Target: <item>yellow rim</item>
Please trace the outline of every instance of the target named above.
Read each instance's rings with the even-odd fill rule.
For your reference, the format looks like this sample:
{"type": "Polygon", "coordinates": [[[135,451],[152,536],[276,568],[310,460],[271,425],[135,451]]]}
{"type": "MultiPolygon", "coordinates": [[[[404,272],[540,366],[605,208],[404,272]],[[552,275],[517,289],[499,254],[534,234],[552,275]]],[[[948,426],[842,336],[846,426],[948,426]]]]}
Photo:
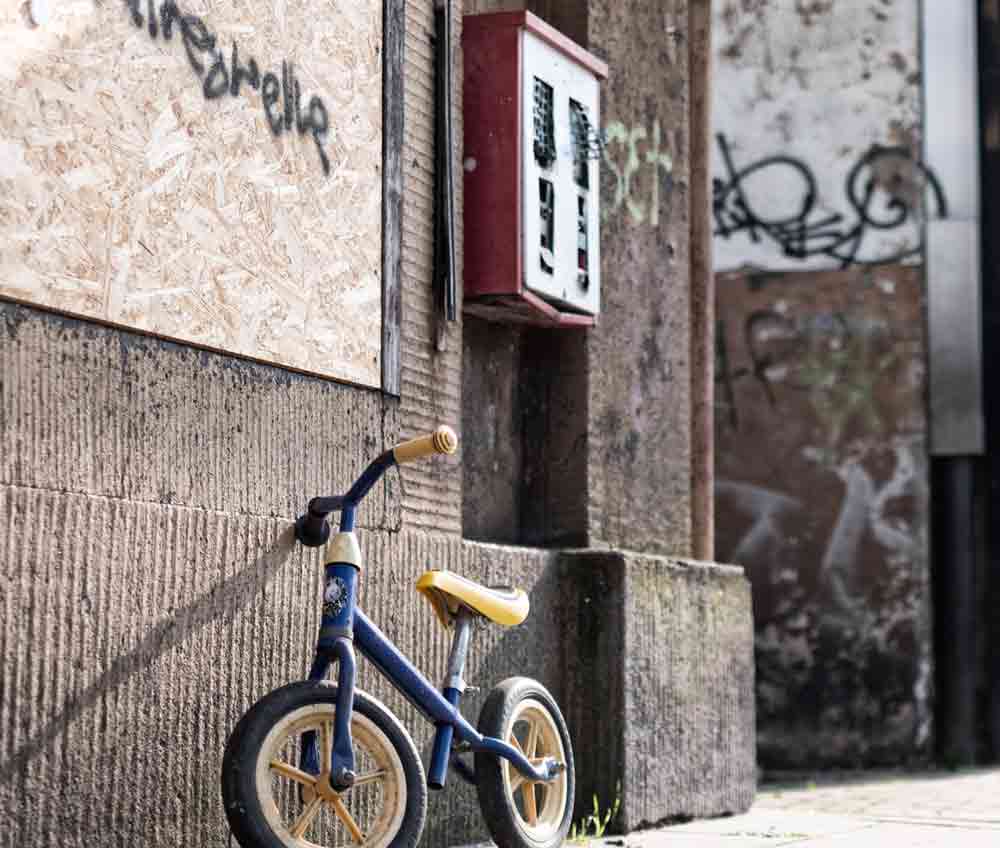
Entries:
{"type": "Polygon", "coordinates": [[[256,766],[256,786],[263,813],[272,830],[282,843],[290,848],[387,848],[401,826],[406,807],[406,782],[401,760],[386,735],[369,719],[358,711],[353,714],[352,725],[358,780],[352,789],[344,793],[334,792],[329,782],[335,710],[334,704],[313,704],[295,710],[273,726],[261,747],[256,766]],[[303,733],[315,732],[320,754],[320,775],[307,773],[299,767],[303,733]]]}
{"type": "MultiPolygon", "coordinates": [[[[551,839],[560,828],[566,813],[568,776],[565,770],[552,782],[544,783],[528,780],[504,759],[502,766],[504,786],[519,827],[530,840],[543,843],[551,839]]],[[[517,705],[509,724],[506,736],[507,742],[522,752],[533,765],[539,764],[548,756],[565,765],[566,758],[558,728],[549,711],[538,700],[526,699],[517,705]]]]}

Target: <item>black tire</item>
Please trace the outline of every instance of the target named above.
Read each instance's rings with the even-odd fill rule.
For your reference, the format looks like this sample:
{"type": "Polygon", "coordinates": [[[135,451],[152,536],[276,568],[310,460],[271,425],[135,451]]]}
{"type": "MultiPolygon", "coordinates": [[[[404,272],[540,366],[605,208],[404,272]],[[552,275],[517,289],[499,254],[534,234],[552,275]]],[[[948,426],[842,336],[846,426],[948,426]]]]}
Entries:
{"type": "MultiPolygon", "coordinates": [[[[261,749],[281,744],[287,726],[289,745],[294,746],[303,732],[297,728],[319,716],[326,723],[335,712],[337,686],[326,682],[295,682],[274,691],[262,698],[243,716],[230,735],[224,755],[221,779],[224,808],[230,829],[242,848],[290,848],[300,844],[283,821],[273,790],[261,799],[261,780],[271,786],[282,782],[262,758],[274,755],[261,749]]],[[[376,843],[387,848],[414,848],[418,843],[426,818],[427,789],[423,768],[416,748],[408,732],[382,703],[364,692],[355,691],[352,731],[357,754],[361,738],[376,742],[368,747],[391,766],[382,770],[393,783],[379,783],[378,775],[369,783],[342,794],[343,803],[350,808],[353,793],[368,792],[371,798],[391,799],[392,809],[366,800],[361,810],[382,809],[375,823],[381,831],[376,843]],[[391,757],[389,746],[399,760],[391,757]]],[[[336,827],[337,821],[331,801],[317,802],[316,818],[309,827],[336,827]]],[[[294,793],[279,790],[281,804],[306,806],[316,793],[299,785],[294,793]]],[[[287,780],[287,786],[295,786],[294,780],[287,780]]]]}
{"type": "MultiPolygon", "coordinates": [[[[508,741],[513,733],[526,750],[520,727],[526,715],[541,723],[550,722],[544,732],[549,742],[545,747],[553,749],[556,736],[567,768],[558,780],[563,782],[540,788],[523,786],[509,791],[513,781],[521,779],[518,773],[501,758],[483,753],[475,754],[475,767],[480,808],[491,835],[499,848],[555,848],[563,842],[571,826],[574,805],[575,777],[572,747],[566,724],[555,700],[542,684],[529,678],[516,677],[505,680],[491,691],[480,713],[478,729],[481,734],[508,741]],[[536,819],[545,818],[545,824],[532,827],[526,806],[525,790],[530,791],[536,819]],[[537,808],[541,792],[541,811],[537,808]],[[515,801],[515,793],[522,797],[515,801]]],[[[541,756],[556,755],[556,750],[536,751],[541,756]]]]}

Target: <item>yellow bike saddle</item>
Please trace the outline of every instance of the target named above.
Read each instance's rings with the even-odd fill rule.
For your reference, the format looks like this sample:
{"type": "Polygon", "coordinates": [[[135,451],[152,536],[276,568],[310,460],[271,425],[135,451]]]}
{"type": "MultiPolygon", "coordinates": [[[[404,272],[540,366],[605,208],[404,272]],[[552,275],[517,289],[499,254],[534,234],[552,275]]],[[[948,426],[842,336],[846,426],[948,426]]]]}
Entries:
{"type": "Polygon", "coordinates": [[[483,617],[503,626],[514,626],[523,622],[529,613],[529,601],[525,591],[511,587],[487,587],[448,571],[432,570],[424,573],[416,583],[417,590],[427,598],[440,621],[446,628],[450,628],[460,606],[465,605],[483,617]]]}

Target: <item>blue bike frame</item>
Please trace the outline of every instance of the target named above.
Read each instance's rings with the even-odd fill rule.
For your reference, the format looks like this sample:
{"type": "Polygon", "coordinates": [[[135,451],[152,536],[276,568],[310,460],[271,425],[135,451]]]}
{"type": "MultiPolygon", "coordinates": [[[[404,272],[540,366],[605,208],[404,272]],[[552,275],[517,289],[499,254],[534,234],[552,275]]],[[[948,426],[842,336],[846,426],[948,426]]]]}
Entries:
{"type": "MultiPolygon", "coordinates": [[[[557,777],[559,766],[550,758],[536,767],[517,749],[501,739],[480,735],[462,716],[458,706],[464,686],[461,680],[471,619],[459,617],[456,626],[456,644],[463,643],[459,651],[454,651],[448,682],[439,692],[356,605],[356,589],[361,567],[360,552],[353,534],[356,505],[394,460],[391,451],[373,462],[344,498],[316,499],[310,506],[310,514],[299,521],[325,520],[323,513],[341,509],[340,532],[329,547],[322,623],[309,679],[316,682],[325,679],[332,663],[338,662],[338,687],[330,780],[335,789],[348,789],[356,775],[350,726],[352,715],[356,672],[355,645],[392,685],[437,726],[427,781],[432,788],[443,789],[451,759],[453,737],[457,736],[472,752],[486,752],[506,759],[527,779],[546,783],[557,777]],[[459,628],[465,628],[464,641],[458,633],[459,628]]],[[[302,769],[319,773],[315,732],[303,734],[302,769]]],[[[313,537],[326,541],[330,531],[313,537]]],[[[467,779],[468,770],[460,769],[467,779]]]]}

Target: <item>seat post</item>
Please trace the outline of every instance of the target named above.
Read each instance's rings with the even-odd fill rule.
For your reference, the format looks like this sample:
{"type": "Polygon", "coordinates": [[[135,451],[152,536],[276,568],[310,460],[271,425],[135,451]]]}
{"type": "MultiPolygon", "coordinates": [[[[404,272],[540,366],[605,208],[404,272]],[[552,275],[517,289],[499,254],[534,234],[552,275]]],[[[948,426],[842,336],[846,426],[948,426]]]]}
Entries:
{"type": "MultiPolygon", "coordinates": [[[[443,688],[443,695],[457,710],[462,693],[467,689],[463,676],[472,632],[473,612],[462,604],[454,618],[454,635],[443,688]]],[[[438,724],[435,736],[427,778],[428,786],[434,789],[443,789],[447,777],[454,727],[450,724],[438,724]]]]}
{"type": "Polygon", "coordinates": [[[467,688],[463,677],[472,630],[473,614],[466,606],[462,605],[455,617],[455,632],[449,657],[446,677],[443,688],[446,695],[450,689],[456,689],[460,696],[467,688]]]}

